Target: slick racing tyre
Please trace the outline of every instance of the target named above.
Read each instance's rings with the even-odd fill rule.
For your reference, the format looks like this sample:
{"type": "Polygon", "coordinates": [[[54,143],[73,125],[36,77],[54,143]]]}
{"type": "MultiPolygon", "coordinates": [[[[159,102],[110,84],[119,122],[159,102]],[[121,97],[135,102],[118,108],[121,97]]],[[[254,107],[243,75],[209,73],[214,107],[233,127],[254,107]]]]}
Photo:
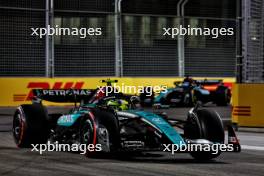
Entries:
{"type": "MultiPolygon", "coordinates": [[[[205,139],[211,142],[216,143],[223,144],[224,142],[224,130],[222,122],[220,118],[216,112],[214,111],[209,110],[205,109],[198,109],[196,113],[196,118],[192,116],[187,117],[187,122],[185,126],[184,127],[184,135],[186,139],[193,139],[191,140],[200,139],[205,139]]],[[[210,160],[219,156],[221,152],[219,151],[216,152],[212,151],[191,151],[190,153],[192,157],[198,160],[210,160]]]]}
{"type": "Polygon", "coordinates": [[[230,103],[231,95],[231,94],[228,88],[221,86],[217,88],[215,95],[215,101],[216,105],[221,106],[226,106],[230,103]]]}
{"type": "Polygon", "coordinates": [[[185,93],[183,99],[183,104],[185,107],[189,107],[193,106],[192,95],[192,93],[185,93]]]}
{"type": "MultiPolygon", "coordinates": [[[[118,122],[114,113],[104,110],[96,109],[94,109],[89,113],[81,120],[80,127],[80,143],[83,144],[88,144],[86,145],[92,144],[94,145],[101,144],[101,147],[102,151],[107,152],[112,152],[117,151],[120,145],[119,133],[119,129],[118,122]]],[[[86,152],[87,156],[93,156],[94,154],[100,152],[96,150],[95,152],[89,152],[91,151],[86,152]]]]}
{"type": "Polygon", "coordinates": [[[80,144],[86,144],[87,146],[93,144],[94,151],[87,150],[85,154],[87,155],[85,156],[91,156],[92,152],[93,154],[95,150],[96,151],[97,136],[97,133],[95,119],[94,115],[92,113],[88,113],[82,118],[80,122],[79,133],[80,144]]]}
{"type": "Polygon", "coordinates": [[[107,131],[109,138],[109,142],[110,152],[114,152],[118,150],[120,146],[120,137],[119,126],[118,121],[116,116],[113,112],[102,110],[97,110],[95,113],[95,115],[98,120],[99,127],[101,127],[101,132],[104,133],[100,135],[104,135],[105,132],[103,131],[107,131]],[[107,130],[102,130],[105,129],[107,130]]]}
{"type": "Polygon", "coordinates": [[[13,120],[13,129],[12,129],[15,142],[18,147],[23,148],[28,148],[33,146],[30,144],[44,144],[47,142],[49,134],[48,121],[47,122],[48,115],[45,107],[39,104],[34,104],[30,105],[22,105],[17,108],[14,115],[13,120]]]}

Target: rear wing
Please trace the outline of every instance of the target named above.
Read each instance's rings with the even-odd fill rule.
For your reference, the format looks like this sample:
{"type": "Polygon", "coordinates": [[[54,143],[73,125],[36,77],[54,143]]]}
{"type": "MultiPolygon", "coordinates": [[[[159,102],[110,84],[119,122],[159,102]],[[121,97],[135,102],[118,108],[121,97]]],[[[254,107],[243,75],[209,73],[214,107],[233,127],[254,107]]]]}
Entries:
{"type": "Polygon", "coordinates": [[[79,102],[83,100],[88,100],[93,96],[96,89],[56,89],[58,90],[50,89],[33,89],[33,94],[34,96],[33,101],[36,100],[43,100],[53,102],[79,102]]]}

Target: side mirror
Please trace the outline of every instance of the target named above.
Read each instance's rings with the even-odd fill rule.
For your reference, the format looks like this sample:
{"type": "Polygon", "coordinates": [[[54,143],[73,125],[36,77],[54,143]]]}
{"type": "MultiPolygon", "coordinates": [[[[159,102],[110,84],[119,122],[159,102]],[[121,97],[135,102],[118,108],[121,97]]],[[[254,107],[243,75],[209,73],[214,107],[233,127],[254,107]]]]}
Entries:
{"type": "Polygon", "coordinates": [[[174,84],[176,86],[177,86],[182,82],[176,81],[175,81],[174,84]]]}
{"type": "Polygon", "coordinates": [[[133,104],[136,104],[140,102],[140,100],[138,96],[132,96],[131,95],[130,100],[133,104]]]}

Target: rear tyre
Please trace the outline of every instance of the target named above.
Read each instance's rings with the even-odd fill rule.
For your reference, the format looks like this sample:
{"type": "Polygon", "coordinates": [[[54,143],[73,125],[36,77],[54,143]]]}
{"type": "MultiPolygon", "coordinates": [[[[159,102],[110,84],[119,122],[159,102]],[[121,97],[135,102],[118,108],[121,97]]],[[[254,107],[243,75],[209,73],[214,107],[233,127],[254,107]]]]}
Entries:
{"type": "MultiPolygon", "coordinates": [[[[224,130],[222,122],[220,118],[216,112],[214,111],[209,110],[205,109],[198,109],[196,113],[197,117],[198,118],[196,118],[190,116],[188,117],[186,125],[184,127],[184,134],[187,139],[206,139],[214,143],[220,143],[220,144],[224,143],[224,130]]],[[[217,157],[222,153],[219,151],[216,153],[212,151],[194,151],[190,153],[192,157],[198,160],[210,160],[217,157]]]]}
{"type": "Polygon", "coordinates": [[[216,96],[215,98],[215,102],[217,106],[227,106],[230,102],[231,98],[231,94],[228,88],[221,86],[217,88],[215,95],[216,96]]]}
{"type": "Polygon", "coordinates": [[[28,148],[33,146],[30,144],[44,144],[47,142],[49,134],[48,119],[47,121],[48,117],[47,111],[45,107],[39,104],[34,104],[30,105],[22,105],[17,108],[14,115],[13,120],[13,134],[16,145],[21,148],[28,148]]]}
{"type": "Polygon", "coordinates": [[[187,91],[184,95],[183,101],[183,105],[186,107],[190,107],[193,106],[192,95],[192,93],[188,92],[187,91]]]}

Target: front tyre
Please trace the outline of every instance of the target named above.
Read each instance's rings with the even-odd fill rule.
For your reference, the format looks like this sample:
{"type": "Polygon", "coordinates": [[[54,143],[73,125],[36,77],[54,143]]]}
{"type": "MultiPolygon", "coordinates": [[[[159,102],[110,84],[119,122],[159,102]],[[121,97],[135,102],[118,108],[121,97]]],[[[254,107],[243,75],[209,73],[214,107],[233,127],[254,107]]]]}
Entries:
{"type": "MultiPolygon", "coordinates": [[[[218,114],[214,111],[206,109],[198,109],[196,113],[196,118],[192,116],[187,117],[187,122],[185,126],[184,127],[184,132],[185,138],[190,139],[205,139],[209,141],[214,143],[223,144],[224,142],[224,136],[225,136],[222,122],[218,114]]],[[[212,151],[191,151],[191,156],[196,159],[201,160],[210,160],[219,156],[221,153],[220,151],[216,152],[216,153],[212,151]]]]}
{"type": "Polygon", "coordinates": [[[82,120],[80,124],[80,143],[83,144],[94,144],[95,146],[96,142],[96,130],[94,120],[89,116],[85,116],[82,120]]]}
{"type": "Polygon", "coordinates": [[[86,156],[92,156],[92,154],[94,154],[96,150],[97,138],[97,132],[95,120],[94,115],[90,112],[87,114],[81,119],[79,128],[79,132],[80,144],[84,144],[87,146],[87,150],[85,152],[86,156]],[[92,145],[92,151],[89,146],[92,145]]]}
{"type": "Polygon", "coordinates": [[[92,144],[95,149],[95,150],[86,152],[86,156],[92,156],[97,153],[101,151],[106,152],[113,152],[118,150],[120,144],[119,133],[118,123],[114,113],[103,110],[98,109],[94,109],[82,118],[80,125],[80,142],[81,144],[85,144],[88,146],[92,144]]]}
{"type": "Polygon", "coordinates": [[[101,109],[94,111],[95,116],[98,120],[98,125],[99,129],[98,133],[99,133],[98,137],[101,137],[101,140],[107,142],[108,139],[109,145],[109,150],[110,152],[114,152],[118,150],[120,147],[120,133],[118,120],[114,112],[112,112],[105,110],[99,110],[101,109]]]}

